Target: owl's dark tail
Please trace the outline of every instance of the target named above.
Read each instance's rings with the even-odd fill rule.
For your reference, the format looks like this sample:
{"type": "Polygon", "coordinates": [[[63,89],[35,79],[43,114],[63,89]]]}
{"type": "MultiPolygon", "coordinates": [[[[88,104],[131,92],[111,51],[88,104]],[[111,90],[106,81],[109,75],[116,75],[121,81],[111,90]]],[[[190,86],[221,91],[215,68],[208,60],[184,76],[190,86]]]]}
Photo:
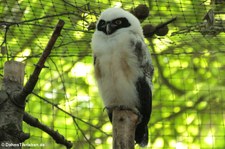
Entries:
{"type": "Polygon", "coordinates": [[[135,139],[136,143],[140,145],[142,147],[147,146],[148,142],[148,129],[147,125],[143,124],[144,123],[140,123],[139,125],[138,123],[135,133],[135,139]]]}

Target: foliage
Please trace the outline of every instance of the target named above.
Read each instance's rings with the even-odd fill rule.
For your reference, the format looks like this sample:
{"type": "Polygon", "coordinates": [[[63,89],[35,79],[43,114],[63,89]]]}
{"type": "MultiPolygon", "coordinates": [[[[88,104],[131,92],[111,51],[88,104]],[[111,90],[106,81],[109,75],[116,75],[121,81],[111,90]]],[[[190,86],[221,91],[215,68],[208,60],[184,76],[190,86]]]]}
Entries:
{"type": "MultiPolygon", "coordinates": [[[[8,59],[13,59],[19,61],[23,61],[26,65],[26,80],[32,72],[37,61],[46,45],[49,38],[58,20],[63,19],[66,23],[61,36],[54,47],[53,51],[46,64],[46,68],[42,71],[37,85],[34,91],[27,99],[26,111],[37,118],[43,123],[58,131],[74,143],[74,148],[111,148],[111,125],[103,108],[93,76],[92,57],[90,43],[93,30],[88,30],[89,25],[95,22],[100,12],[109,7],[122,4],[123,8],[129,10],[139,4],[147,4],[150,9],[150,17],[143,22],[142,25],[149,23],[157,25],[176,16],[177,20],[173,23],[169,25],[169,35],[162,37],[153,36],[155,37],[146,40],[149,46],[155,68],[153,102],[153,113],[149,124],[150,138],[149,148],[212,148],[221,149],[225,147],[224,95],[225,71],[224,51],[225,47],[225,36],[224,31],[215,36],[202,35],[200,32],[190,31],[171,35],[171,34],[185,29],[187,31],[191,27],[203,22],[203,18],[209,9],[214,9],[218,11],[225,11],[224,4],[218,5],[211,5],[209,1],[198,1],[188,0],[184,1],[170,0],[163,1],[163,0],[152,1],[138,0],[139,1],[126,0],[118,2],[113,0],[109,1],[105,0],[93,1],[79,0],[56,0],[52,1],[42,0],[26,0],[14,1],[0,0],[1,5],[0,22],[0,41],[4,41],[4,36],[7,28],[6,40],[0,47],[7,47],[8,51],[8,56],[2,52],[0,66],[2,74],[3,72],[3,64],[8,59]],[[43,99],[47,99],[69,113],[62,111],[53,105],[46,103],[43,99]],[[71,117],[68,113],[72,114],[75,117],[71,117]]],[[[65,148],[57,144],[45,133],[24,123],[23,126],[25,132],[31,133],[31,138],[24,143],[39,144],[44,143],[46,148],[65,148]]],[[[224,19],[224,15],[217,16],[224,19]]]]}

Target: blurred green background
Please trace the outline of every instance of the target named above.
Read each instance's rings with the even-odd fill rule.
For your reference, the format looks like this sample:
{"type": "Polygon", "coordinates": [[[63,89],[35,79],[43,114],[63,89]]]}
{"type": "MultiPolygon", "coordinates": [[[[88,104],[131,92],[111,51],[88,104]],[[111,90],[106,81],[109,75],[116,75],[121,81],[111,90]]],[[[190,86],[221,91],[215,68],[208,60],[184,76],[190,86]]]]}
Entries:
{"type": "MultiPolygon", "coordinates": [[[[50,56],[45,64],[47,68],[42,71],[34,91],[27,99],[26,111],[50,127],[62,134],[67,139],[73,142],[73,149],[106,149],[112,147],[111,126],[99,95],[93,75],[93,61],[90,43],[93,32],[90,27],[104,9],[115,6],[121,6],[128,11],[140,4],[146,4],[150,10],[150,16],[142,22],[142,26],[149,24],[157,25],[177,16],[176,21],[168,25],[169,33],[165,36],[154,36],[146,41],[152,54],[153,62],[155,68],[153,97],[153,111],[149,126],[149,149],[225,149],[225,143],[225,58],[225,2],[216,0],[148,0],[79,0],[0,0],[0,40],[1,48],[0,73],[2,78],[4,63],[8,60],[20,61],[26,64],[26,71],[25,82],[29,78],[59,19],[65,20],[65,25],[59,38],[50,56]],[[207,20],[202,20],[210,9],[214,11],[214,18],[215,24],[207,27],[207,20]],[[72,117],[55,106],[55,105],[74,116],[72,117]],[[43,100],[47,100],[55,104],[51,105],[43,100]]],[[[47,133],[23,123],[24,131],[31,134],[31,138],[26,141],[27,144],[44,144],[39,148],[56,149],[66,148],[62,145],[58,145],[47,133]]]]}

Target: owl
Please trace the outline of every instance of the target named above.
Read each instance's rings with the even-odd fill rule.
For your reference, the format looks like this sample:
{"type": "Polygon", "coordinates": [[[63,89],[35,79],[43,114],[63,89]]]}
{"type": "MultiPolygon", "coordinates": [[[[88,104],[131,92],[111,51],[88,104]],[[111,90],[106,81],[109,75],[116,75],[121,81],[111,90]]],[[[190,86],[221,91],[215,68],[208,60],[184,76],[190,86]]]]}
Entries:
{"type": "Polygon", "coordinates": [[[148,122],[149,122],[152,109],[152,79],[154,70],[151,57],[149,51],[145,43],[141,25],[138,19],[132,14],[120,8],[109,8],[102,12],[97,22],[95,31],[92,38],[91,44],[93,52],[94,62],[94,71],[100,94],[108,113],[109,118],[112,122],[112,107],[124,107],[140,113],[141,117],[140,123],[137,124],[135,132],[135,142],[141,146],[146,146],[148,143],[148,122]]]}

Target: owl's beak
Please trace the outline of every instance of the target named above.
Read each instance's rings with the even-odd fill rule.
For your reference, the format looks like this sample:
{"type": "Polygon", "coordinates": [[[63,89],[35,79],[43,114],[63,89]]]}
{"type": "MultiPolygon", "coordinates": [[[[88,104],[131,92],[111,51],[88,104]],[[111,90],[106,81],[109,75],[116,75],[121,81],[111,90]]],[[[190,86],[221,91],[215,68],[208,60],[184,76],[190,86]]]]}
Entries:
{"type": "Polygon", "coordinates": [[[115,30],[116,26],[115,24],[111,22],[107,22],[106,29],[107,36],[108,35],[112,34],[115,30]]]}
{"type": "Polygon", "coordinates": [[[107,23],[106,27],[106,31],[107,35],[111,34],[112,32],[111,22],[107,23]]]}

